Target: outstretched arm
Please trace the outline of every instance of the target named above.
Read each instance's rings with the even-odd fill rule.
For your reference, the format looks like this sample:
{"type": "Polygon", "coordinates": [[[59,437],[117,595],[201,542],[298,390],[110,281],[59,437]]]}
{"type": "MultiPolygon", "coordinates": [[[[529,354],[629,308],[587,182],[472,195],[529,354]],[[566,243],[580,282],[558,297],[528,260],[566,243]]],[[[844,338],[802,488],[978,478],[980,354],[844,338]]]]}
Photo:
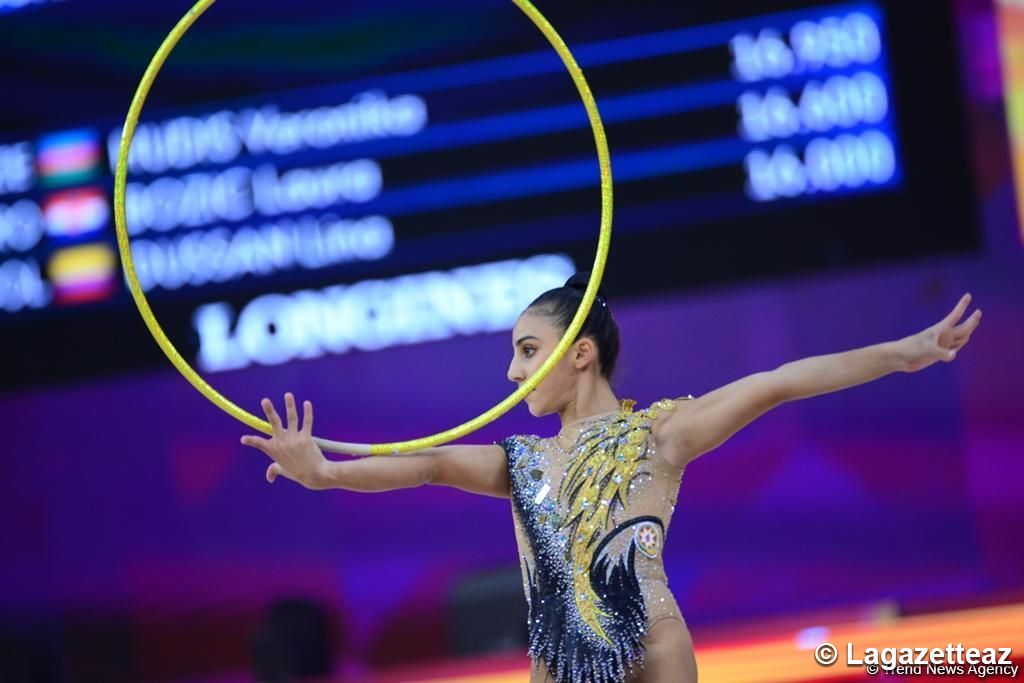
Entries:
{"type": "Polygon", "coordinates": [[[504,451],[498,444],[486,445],[445,445],[406,454],[372,456],[346,461],[328,461],[324,488],[339,488],[353,491],[377,492],[428,485],[447,486],[473,493],[504,498],[509,498],[509,483],[504,451]]]}
{"type": "Polygon", "coordinates": [[[304,420],[300,429],[294,396],[289,392],[285,396],[287,424],[283,424],[270,399],[263,399],[261,404],[273,429],[272,438],[249,435],[243,436],[240,443],[259,449],[273,460],[266,472],[267,481],[271,483],[280,475],[312,490],[323,490],[335,488],[364,492],[380,492],[429,485],[444,485],[471,492],[498,497],[509,497],[509,484],[504,451],[500,445],[447,445],[406,454],[367,457],[355,460],[335,461],[326,459],[312,437],[313,409],[309,401],[304,401],[304,420]]]}
{"type": "Polygon", "coordinates": [[[980,323],[981,311],[977,310],[966,320],[958,325],[972,299],[967,293],[951,313],[935,325],[919,333],[902,339],[835,354],[811,357],[788,363],[772,371],[754,373],[691,401],[680,402],[675,411],[663,413],[654,424],[654,435],[659,448],[667,460],[679,467],[720,445],[742,428],[766,412],[783,403],[828,393],[868,382],[897,371],[914,372],[940,361],[952,362],[980,323]]]}

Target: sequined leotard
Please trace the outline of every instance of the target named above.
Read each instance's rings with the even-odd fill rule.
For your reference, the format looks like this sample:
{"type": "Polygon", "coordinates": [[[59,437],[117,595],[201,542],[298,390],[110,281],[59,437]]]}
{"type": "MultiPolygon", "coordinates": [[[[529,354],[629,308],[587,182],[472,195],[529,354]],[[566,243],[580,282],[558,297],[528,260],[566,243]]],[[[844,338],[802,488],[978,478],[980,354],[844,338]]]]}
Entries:
{"type": "Polygon", "coordinates": [[[664,399],[633,413],[634,400],[623,399],[618,412],[595,416],[566,425],[559,436],[548,438],[520,435],[501,440],[509,468],[511,495],[524,587],[529,605],[529,654],[545,663],[549,673],[558,683],[610,683],[622,681],[630,670],[642,665],[647,630],[662,618],[683,618],[668,587],[661,553],[683,473],[656,453],[650,425],[661,412],[675,409],[675,400],[664,399]]]}

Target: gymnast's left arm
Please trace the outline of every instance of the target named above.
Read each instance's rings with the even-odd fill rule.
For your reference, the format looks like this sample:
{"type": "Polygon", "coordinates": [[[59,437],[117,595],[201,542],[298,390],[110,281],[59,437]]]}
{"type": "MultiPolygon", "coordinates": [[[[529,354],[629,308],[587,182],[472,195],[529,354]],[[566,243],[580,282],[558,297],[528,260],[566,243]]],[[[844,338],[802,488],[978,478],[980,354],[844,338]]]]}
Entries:
{"type": "Polygon", "coordinates": [[[811,357],[784,364],[774,370],[752,374],[693,400],[679,401],[675,410],[662,413],[653,425],[655,441],[666,460],[678,467],[721,445],[742,428],[773,408],[784,403],[820,395],[866,383],[895,372],[916,372],[937,362],[952,362],[980,323],[982,311],[978,310],[958,325],[972,298],[967,293],[943,320],[921,332],[901,339],[834,354],[811,357]]]}

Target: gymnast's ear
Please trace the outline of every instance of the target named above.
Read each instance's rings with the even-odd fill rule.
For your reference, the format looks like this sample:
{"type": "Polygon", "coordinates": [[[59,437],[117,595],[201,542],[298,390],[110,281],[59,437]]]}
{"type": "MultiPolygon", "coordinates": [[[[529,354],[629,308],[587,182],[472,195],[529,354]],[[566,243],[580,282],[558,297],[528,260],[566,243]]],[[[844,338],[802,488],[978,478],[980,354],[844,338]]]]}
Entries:
{"type": "Polygon", "coordinates": [[[599,363],[599,354],[595,341],[588,337],[583,337],[574,344],[571,350],[574,367],[579,370],[585,370],[592,365],[599,363]]]}

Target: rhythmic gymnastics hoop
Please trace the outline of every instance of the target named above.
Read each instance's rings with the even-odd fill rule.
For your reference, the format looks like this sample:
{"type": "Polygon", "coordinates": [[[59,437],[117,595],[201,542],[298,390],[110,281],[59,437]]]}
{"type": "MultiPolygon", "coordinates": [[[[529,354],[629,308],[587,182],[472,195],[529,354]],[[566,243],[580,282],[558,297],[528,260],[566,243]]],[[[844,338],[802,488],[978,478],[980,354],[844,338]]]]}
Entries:
{"type": "MultiPolygon", "coordinates": [[[[555,349],[537,371],[514,392],[483,414],[458,426],[430,436],[395,443],[367,444],[334,441],[314,437],[314,442],[323,450],[335,453],[359,455],[380,455],[414,451],[446,443],[471,433],[500,417],[517,404],[545,378],[566,353],[578,334],[594,302],[604,271],[610,243],[613,206],[613,192],[610,157],[605,131],[595,100],[584,75],[564,41],[541,13],[527,0],[512,0],[538,27],[559,55],[575,83],[587,112],[597,148],[601,181],[602,209],[598,247],[589,282],[575,316],[555,349]]],[[[172,344],[155,318],[137,277],[128,239],[125,203],[128,153],[147,96],[157,75],[171,52],[191,26],[217,0],[199,0],[174,27],[153,56],[135,93],[124,125],[115,172],[114,203],[115,223],[119,250],[131,294],[146,325],[162,350],[178,371],[203,395],[218,407],[250,427],[266,434],[273,434],[272,426],[236,405],[207,383],[184,359],[172,344]]]]}

